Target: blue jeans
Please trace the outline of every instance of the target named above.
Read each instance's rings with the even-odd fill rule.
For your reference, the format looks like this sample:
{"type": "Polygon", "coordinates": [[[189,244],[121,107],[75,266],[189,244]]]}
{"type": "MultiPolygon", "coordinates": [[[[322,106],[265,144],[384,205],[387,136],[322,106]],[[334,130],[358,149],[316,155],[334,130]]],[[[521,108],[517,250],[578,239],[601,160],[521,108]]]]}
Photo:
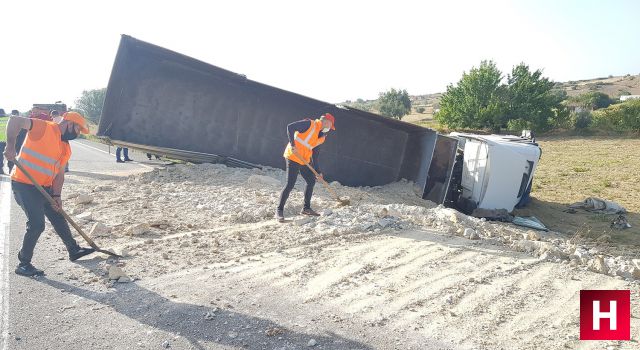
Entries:
{"type": "Polygon", "coordinates": [[[117,160],[121,160],[121,153],[123,150],[124,156],[124,160],[129,159],[128,152],[128,148],[117,147],[116,150],[116,156],[117,160]]]}

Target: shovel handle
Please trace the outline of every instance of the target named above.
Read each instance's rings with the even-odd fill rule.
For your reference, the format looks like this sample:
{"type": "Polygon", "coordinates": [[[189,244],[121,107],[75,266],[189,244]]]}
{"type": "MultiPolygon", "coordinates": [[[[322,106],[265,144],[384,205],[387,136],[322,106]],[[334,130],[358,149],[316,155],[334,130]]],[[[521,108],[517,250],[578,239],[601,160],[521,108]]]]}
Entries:
{"type": "Polygon", "coordinates": [[[77,231],[91,247],[97,251],[105,253],[110,255],[119,257],[119,255],[100,249],[95,243],[81,228],[62,208],[58,207],[58,205],[52,197],[46,191],[32,176],[23,166],[17,158],[13,162],[27,177],[31,182],[47,200],[53,208],[63,215],[63,216],[77,231]]]}
{"type": "Polygon", "coordinates": [[[305,160],[294,148],[293,150],[293,154],[305,164],[312,172],[323,184],[333,197],[334,197],[340,202],[342,201],[339,196],[335,193],[331,187],[326,181],[323,177],[321,177],[317,171],[307,162],[305,160]]]}

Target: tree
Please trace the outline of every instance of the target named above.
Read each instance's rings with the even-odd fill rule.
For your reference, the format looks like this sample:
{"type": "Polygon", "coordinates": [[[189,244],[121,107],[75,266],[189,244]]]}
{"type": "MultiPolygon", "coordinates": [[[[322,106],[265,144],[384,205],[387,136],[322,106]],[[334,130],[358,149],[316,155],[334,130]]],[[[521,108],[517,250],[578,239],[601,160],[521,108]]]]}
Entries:
{"type": "Polygon", "coordinates": [[[94,123],[98,124],[101,114],[102,110],[106,92],[106,88],[101,88],[103,89],[86,90],[82,92],[82,96],[75,101],[76,105],[76,109],[80,110],[85,117],[94,123]]]}
{"type": "Polygon", "coordinates": [[[553,89],[555,84],[547,78],[542,76],[542,71],[538,70],[531,72],[528,65],[521,63],[512,69],[512,73],[507,77],[507,103],[508,105],[505,117],[510,129],[521,128],[532,129],[538,131],[546,131],[552,128],[559,123],[559,119],[563,119],[567,116],[561,103],[566,98],[566,94],[553,89]]]}
{"type": "Polygon", "coordinates": [[[380,93],[378,101],[380,114],[401,120],[403,116],[410,113],[411,109],[411,102],[408,94],[406,90],[396,90],[392,88],[388,92],[380,93]]]}
{"type": "Polygon", "coordinates": [[[566,92],[560,89],[554,89],[555,83],[542,76],[542,70],[531,72],[528,66],[522,63],[514,67],[508,76],[506,83],[502,82],[502,74],[497,68],[493,61],[482,61],[479,68],[473,67],[469,73],[463,73],[463,77],[455,86],[449,85],[446,92],[442,97],[440,111],[434,116],[440,123],[452,128],[488,129],[496,131],[506,127],[513,129],[525,128],[540,131],[545,131],[555,127],[565,126],[570,120],[568,111],[561,102],[566,98],[566,92]]]}
{"type": "Polygon", "coordinates": [[[482,61],[478,68],[474,67],[468,73],[464,72],[460,81],[455,85],[447,85],[447,90],[442,96],[440,102],[440,111],[435,115],[435,119],[442,124],[452,128],[490,129],[495,130],[505,125],[504,114],[506,108],[505,101],[505,87],[501,84],[503,77],[493,61],[482,61]]]}

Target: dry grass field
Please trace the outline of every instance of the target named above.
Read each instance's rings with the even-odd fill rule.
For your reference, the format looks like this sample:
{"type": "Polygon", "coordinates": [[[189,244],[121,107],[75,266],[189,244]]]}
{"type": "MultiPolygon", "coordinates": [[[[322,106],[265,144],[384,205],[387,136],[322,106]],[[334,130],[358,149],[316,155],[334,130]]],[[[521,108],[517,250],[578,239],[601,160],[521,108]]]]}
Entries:
{"type": "Polygon", "coordinates": [[[533,203],[526,209],[519,211],[520,214],[530,214],[538,217],[553,230],[589,239],[597,239],[605,235],[611,236],[610,240],[618,244],[640,245],[640,138],[602,137],[553,136],[539,139],[539,143],[542,148],[542,156],[535,177],[532,191],[533,203]],[[633,228],[622,230],[610,229],[610,223],[616,216],[606,216],[579,211],[573,215],[562,211],[570,204],[581,201],[591,196],[614,201],[624,206],[629,211],[628,219],[633,228]]]}

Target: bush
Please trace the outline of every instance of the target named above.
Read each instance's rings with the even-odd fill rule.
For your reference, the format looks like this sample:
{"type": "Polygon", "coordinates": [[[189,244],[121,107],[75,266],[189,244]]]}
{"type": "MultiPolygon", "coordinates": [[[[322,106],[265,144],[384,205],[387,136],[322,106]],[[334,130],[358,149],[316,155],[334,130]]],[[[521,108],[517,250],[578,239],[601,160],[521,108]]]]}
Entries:
{"type": "Polygon", "coordinates": [[[592,115],[589,111],[580,111],[582,112],[572,114],[572,123],[575,129],[585,129],[590,127],[591,125],[593,120],[592,115]]]}
{"type": "Polygon", "coordinates": [[[640,132],[640,100],[630,100],[623,103],[616,104],[604,109],[593,112],[593,124],[596,128],[605,130],[622,132],[629,131],[640,132]]]}
{"type": "Polygon", "coordinates": [[[514,132],[517,132],[521,130],[530,129],[530,126],[528,122],[522,119],[515,119],[513,120],[509,120],[507,124],[507,129],[514,132]]]}
{"type": "Polygon", "coordinates": [[[607,107],[611,105],[612,99],[606,94],[600,92],[594,91],[596,92],[587,92],[573,97],[568,100],[571,102],[577,104],[585,108],[589,108],[593,110],[607,107]]]}
{"type": "Polygon", "coordinates": [[[417,113],[421,113],[421,114],[425,112],[425,108],[423,107],[419,107],[416,109],[417,113]]]}

